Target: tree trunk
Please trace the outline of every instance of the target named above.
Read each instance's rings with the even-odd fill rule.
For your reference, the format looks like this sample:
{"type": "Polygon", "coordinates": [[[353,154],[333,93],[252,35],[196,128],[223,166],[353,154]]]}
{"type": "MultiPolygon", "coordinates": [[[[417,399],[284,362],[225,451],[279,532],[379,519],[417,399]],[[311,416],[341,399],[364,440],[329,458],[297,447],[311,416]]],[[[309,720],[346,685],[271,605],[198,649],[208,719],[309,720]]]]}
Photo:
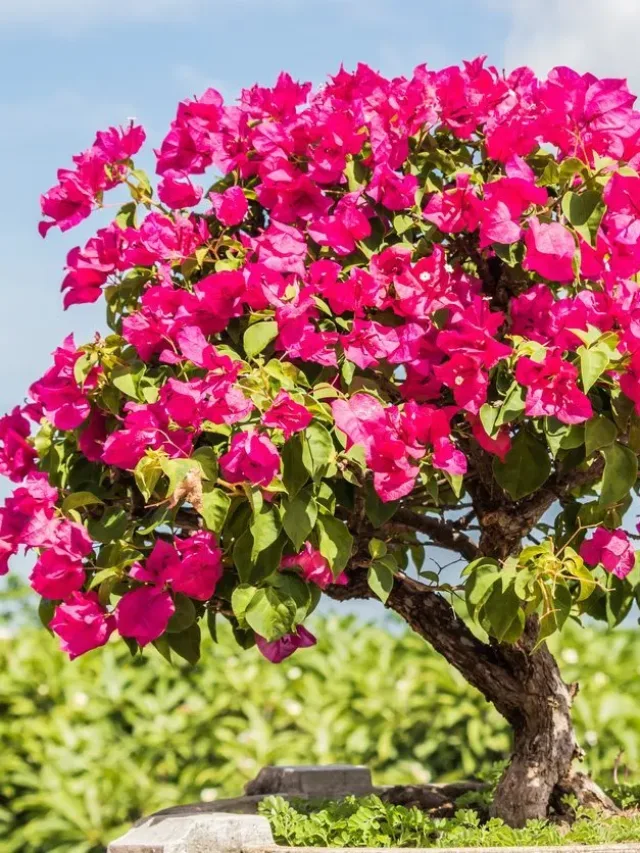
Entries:
{"type": "MultiPolygon", "coordinates": [[[[493,814],[515,828],[524,825],[528,819],[547,819],[551,809],[561,813],[563,795],[574,794],[580,804],[615,813],[616,806],[588,777],[574,772],[572,764],[583,755],[575,737],[570,714],[572,701],[577,687],[564,684],[554,657],[544,644],[533,652],[539,630],[536,617],[529,618],[522,639],[513,645],[483,642],[476,637],[443,597],[423,584],[402,574],[398,574],[386,606],[397,613],[410,627],[430,644],[495,706],[512,727],[514,739],[511,760],[498,786],[493,806],[493,814]]],[[[328,587],[329,596],[339,600],[371,597],[366,571],[356,566],[350,572],[350,585],[328,587]]]]}
{"type": "Polygon", "coordinates": [[[570,712],[572,698],[569,689],[562,680],[553,656],[544,646],[532,654],[527,654],[521,674],[522,691],[516,703],[509,696],[504,712],[513,728],[513,750],[511,760],[496,790],[492,813],[514,827],[523,826],[527,820],[544,818],[548,815],[550,803],[556,787],[564,783],[568,790],[573,760],[580,755],[572,724],[570,712]]]}
{"type": "Polygon", "coordinates": [[[486,644],[477,639],[443,598],[404,577],[395,587],[386,605],[400,614],[414,630],[431,643],[469,682],[483,693],[513,727],[513,750],[510,762],[496,790],[492,813],[514,827],[522,827],[529,819],[546,819],[551,809],[561,810],[562,797],[567,794],[575,794],[580,804],[597,807],[612,813],[616,811],[614,804],[590,779],[573,771],[573,762],[583,754],[576,740],[571,719],[571,706],[577,687],[565,685],[554,657],[545,645],[533,651],[538,635],[537,618],[529,619],[522,639],[515,645],[486,644]]]}

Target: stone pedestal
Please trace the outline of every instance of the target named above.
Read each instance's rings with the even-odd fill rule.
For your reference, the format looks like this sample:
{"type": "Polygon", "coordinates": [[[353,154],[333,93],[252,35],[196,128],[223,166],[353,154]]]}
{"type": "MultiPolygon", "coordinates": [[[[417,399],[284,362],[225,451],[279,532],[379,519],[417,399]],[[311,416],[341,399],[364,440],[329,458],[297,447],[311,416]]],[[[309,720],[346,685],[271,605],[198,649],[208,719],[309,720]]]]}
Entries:
{"type": "Polygon", "coordinates": [[[197,804],[192,806],[178,807],[159,812],[139,822],[126,834],[109,845],[107,853],[238,853],[247,848],[256,847],[268,849],[274,847],[274,841],[268,821],[264,818],[254,815],[236,815],[210,811],[210,804],[197,804]]]}
{"type": "Polygon", "coordinates": [[[256,778],[245,786],[245,794],[250,795],[269,795],[278,794],[293,797],[328,799],[338,798],[348,795],[363,796],[374,792],[370,770],[364,766],[357,766],[336,764],[321,766],[268,766],[262,769],[256,778]]]}

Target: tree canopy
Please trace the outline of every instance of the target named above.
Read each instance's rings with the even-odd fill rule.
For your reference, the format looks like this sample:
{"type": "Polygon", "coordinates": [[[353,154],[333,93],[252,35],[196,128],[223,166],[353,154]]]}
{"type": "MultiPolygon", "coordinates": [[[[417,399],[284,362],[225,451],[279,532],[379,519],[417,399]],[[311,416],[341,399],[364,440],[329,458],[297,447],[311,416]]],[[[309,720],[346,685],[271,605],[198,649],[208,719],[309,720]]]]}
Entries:
{"type": "MultiPolygon", "coordinates": [[[[533,649],[571,617],[586,613],[614,624],[626,616],[636,594],[634,536],[622,525],[636,489],[640,446],[640,116],[625,83],[557,67],[542,81],[525,67],[504,75],[480,59],[438,71],[420,65],[409,78],[386,79],[365,65],[340,71],[317,90],[282,73],[272,89],[254,85],[228,106],[214,89],[180,103],[168,133],[155,152],[157,186],[132,161],[145,142],[145,130],[134,124],[102,131],[42,197],[41,233],[70,229],[107,204],[118,209],[113,221],[68,255],[62,287],[65,307],[105,299],[109,333],[79,346],[70,335],[53,354],[53,366],[30,387],[28,400],[0,420],[0,471],[17,484],[0,513],[0,573],[20,548],[37,553],[30,583],[42,598],[41,617],[73,658],[102,644],[116,631],[134,651],[148,645],[197,661],[203,619],[214,636],[217,617],[229,619],[241,647],[254,644],[273,662],[316,642],[304,624],[323,592],[338,598],[406,594],[393,608],[415,623],[413,596],[441,632],[458,625],[447,601],[460,598],[482,637],[513,644],[534,628],[533,649]],[[444,583],[428,556],[434,544],[459,554],[467,564],[457,585],[444,583]]],[[[465,653],[485,648],[469,634],[465,653]]]]}

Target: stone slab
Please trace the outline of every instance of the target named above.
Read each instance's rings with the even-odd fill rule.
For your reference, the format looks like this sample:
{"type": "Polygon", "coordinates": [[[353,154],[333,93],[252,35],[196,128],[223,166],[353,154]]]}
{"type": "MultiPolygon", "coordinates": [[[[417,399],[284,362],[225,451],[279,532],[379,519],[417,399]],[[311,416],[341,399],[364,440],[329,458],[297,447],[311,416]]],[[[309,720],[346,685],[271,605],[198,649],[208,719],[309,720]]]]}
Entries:
{"type": "Polygon", "coordinates": [[[331,798],[350,794],[358,796],[374,793],[370,769],[364,766],[335,764],[320,766],[268,766],[262,769],[256,778],[245,786],[245,793],[252,796],[259,795],[272,795],[276,794],[312,798],[331,798]]]}
{"type": "Polygon", "coordinates": [[[108,853],[241,853],[245,848],[258,846],[266,850],[275,846],[269,823],[265,818],[253,815],[235,815],[210,811],[210,804],[201,803],[193,806],[185,806],[168,809],[141,820],[127,834],[109,844],[108,853]]]}

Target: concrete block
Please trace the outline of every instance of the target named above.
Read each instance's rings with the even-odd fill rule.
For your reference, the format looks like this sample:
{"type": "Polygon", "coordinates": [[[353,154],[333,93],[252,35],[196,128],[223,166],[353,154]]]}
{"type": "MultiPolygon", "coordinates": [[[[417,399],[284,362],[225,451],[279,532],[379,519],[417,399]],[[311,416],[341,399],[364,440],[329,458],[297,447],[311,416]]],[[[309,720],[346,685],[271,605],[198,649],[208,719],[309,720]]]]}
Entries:
{"type": "Polygon", "coordinates": [[[260,771],[257,777],[246,785],[245,790],[246,795],[263,795],[278,794],[314,798],[332,798],[351,794],[358,796],[369,794],[374,792],[370,771],[368,767],[336,764],[321,766],[267,766],[260,771]]]}
{"type": "Polygon", "coordinates": [[[125,835],[111,843],[108,848],[108,853],[239,853],[246,848],[273,848],[274,842],[268,820],[255,815],[236,815],[211,811],[215,804],[202,803],[164,810],[140,821],[125,835]]]}

